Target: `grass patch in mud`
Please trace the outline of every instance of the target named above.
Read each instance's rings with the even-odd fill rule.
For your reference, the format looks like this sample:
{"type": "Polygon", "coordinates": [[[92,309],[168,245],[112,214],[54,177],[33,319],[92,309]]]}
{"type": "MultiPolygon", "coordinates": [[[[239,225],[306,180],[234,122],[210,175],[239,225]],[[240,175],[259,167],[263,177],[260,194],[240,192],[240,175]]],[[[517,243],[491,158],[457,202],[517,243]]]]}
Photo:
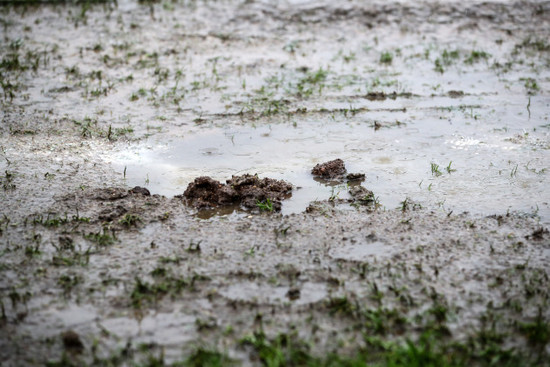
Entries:
{"type": "MultiPolygon", "coordinates": [[[[450,343],[443,341],[436,333],[424,332],[416,341],[408,340],[401,342],[385,340],[375,336],[363,335],[364,346],[355,352],[342,354],[332,351],[322,355],[316,355],[311,352],[312,344],[299,337],[296,332],[280,333],[273,337],[269,337],[261,330],[242,337],[239,342],[239,349],[249,355],[252,365],[275,367],[296,367],[300,366],[317,367],[408,367],[412,366],[421,367],[512,366],[543,366],[545,361],[533,355],[526,355],[501,347],[488,334],[484,340],[469,341],[465,343],[450,343]]],[[[46,366],[119,366],[126,365],[128,361],[134,360],[133,366],[170,366],[175,367],[208,366],[217,367],[242,365],[242,361],[229,357],[226,353],[211,347],[200,346],[180,361],[166,362],[162,350],[157,353],[150,351],[151,347],[133,350],[127,345],[125,353],[117,353],[107,358],[96,358],[89,364],[80,361],[72,355],[64,354],[60,360],[48,362],[46,366]]]]}
{"type": "MultiPolygon", "coordinates": [[[[102,365],[121,366],[130,364],[137,366],[238,366],[246,364],[256,366],[379,366],[445,366],[543,366],[548,356],[547,347],[550,341],[550,324],[544,306],[548,297],[546,273],[536,270],[529,272],[528,265],[519,265],[512,269],[503,270],[502,277],[496,275],[494,287],[513,289],[507,282],[519,281],[515,278],[506,279],[504,275],[523,274],[519,288],[524,289],[528,298],[523,302],[509,302],[494,306],[490,302],[473,327],[459,338],[453,335],[452,326],[463,311],[431,287],[422,287],[420,294],[400,283],[404,278],[411,277],[417,283],[429,282],[439,275],[437,270],[433,276],[426,265],[414,264],[414,270],[403,265],[369,264],[363,275],[351,271],[366,264],[341,262],[336,268],[356,274],[364,283],[367,293],[362,299],[351,293],[330,297],[324,301],[311,305],[300,318],[305,320],[303,324],[281,323],[275,332],[272,328],[276,315],[283,310],[276,306],[263,315],[259,304],[234,304],[238,311],[255,318],[253,327],[234,329],[230,325],[223,329],[223,322],[214,317],[204,320],[196,319],[196,329],[208,342],[197,342],[199,346],[176,361],[164,359],[163,346],[152,344],[145,349],[128,344],[126,353],[113,352],[111,357],[95,358],[89,363],[83,357],[66,354],[59,360],[50,362],[51,366],[102,365]],[[332,325],[338,325],[340,333],[331,334],[321,347],[316,333],[323,329],[323,320],[330,320],[332,325]],[[539,310],[534,318],[520,314],[522,305],[539,305],[539,310]],[[224,338],[223,346],[239,353],[229,354],[210,342],[212,338],[224,338]],[[378,274],[393,279],[393,285],[382,285],[372,280],[378,274]],[[506,311],[511,309],[518,317],[509,320],[506,311]]],[[[161,309],[168,296],[173,300],[185,297],[185,292],[193,292],[192,297],[199,296],[201,291],[196,282],[210,279],[196,274],[190,277],[183,277],[174,273],[185,259],[175,261],[162,261],[150,272],[151,282],[135,277],[129,305],[137,312],[145,312],[149,309],[161,309]]],[[[58,285],[67,298],[82,280],[76,274],[66,273],[59,277],[58,285]]],[[[194,253],[199,244],[191,243],[185,251],[194,253]]],[[[352,282],[357,279],[348,275],[347,280],[352,282]]],[[[209,300],[215,303],[216,295],[209,300]]],[[[335,283],[333,278],[326,281],[335,283]]]]}
{"type": "Polygon", "coordinates": [[[362,335],[364,345],[354,352],[338,353],[337,343],[334,343],[334,350],[324,355],[316,355],[311,352],[313,344],[298,337],[296,332],[282,333],[270,338],[262,331],[245,336],[240,343],[250,354],[252,360],[268,366],[420,366],[541,366],[545,358],[541,347],[548,344],[548,332],[549,324],[543,320],[540,315],[534,323],[520,325],[521,330],[526,333],[530,343],[539,347],[528,354],[505,346],[504,340],[507,336],[496,331],[494,324],[488,328],[484,327],[471,335],[464,343],[449,339],[446,329],[441,327],[447,320],[447,312],[445,308],[435,307],[427,312],[433,315],[433,323],[424,325],[405,318],[396,310],[379,309],[362,311],[355,326],[362,335]],[[403,338],[399,339],[384,337],[388,335],[409,335],[412,328],[423,330],[416,339],[403,338]]]}
{"type": "Polygon", "coordinates": [[[106,247],[115,243],[116,241],[116,236],[114,230],[109,231],[108,227],[104,227],[102,231],[95,232],[91,232],[83,236],[88,240],[89,240],[95,244],[100,247],[106,247]]]}

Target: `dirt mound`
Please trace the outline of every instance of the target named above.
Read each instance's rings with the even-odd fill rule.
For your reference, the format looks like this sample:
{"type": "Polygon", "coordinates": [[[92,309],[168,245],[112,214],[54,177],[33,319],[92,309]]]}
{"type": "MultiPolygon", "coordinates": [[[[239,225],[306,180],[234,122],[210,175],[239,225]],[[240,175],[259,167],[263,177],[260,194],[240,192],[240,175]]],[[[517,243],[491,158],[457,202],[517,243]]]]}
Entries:
{"type": "Polygon", "coordinates": [[[345,178],[352,181],[357,180],[364,180],[365,175],[361,173],[351,173],[346,175],[347,171],[343,159],[337,159],[320,164],[318,164],[312,169],[311,173],[315,176],[323,179],[332,180],[341,180],[345,178]]]}
{"type": "Polygon", "coordinates": [[[312,169],[311,173],[316,176],[323,178],[330,179],[342,177],[346,173],[346,169],[343,160],[339,159],[336,159],[331,161],[320,164],[318,164],[312,169]]]}
{"type": "Polygon", "coordinates": [[[355,202],[358,202],[362,204],[366,204],[371,203],[375,200],[374,193],[371,191],[367,189],[362,186],[354,186],[350,188],[349,192],[351,197],[353,198],[355,202]]]}
{"type": "Polygon", "coordinates": [[[146,196],[151,196],[150,191],[146,188],[138,186],[136,186],[128,191],[131,194],[140,194],[146,196]]]}
{"type": "Polygon", "coordinates": [[[183,195],[192,206],[201,209],[227,205],[241,205],[248,209],[260,207],[270,211],[279,211],[281,208],[281,201],[291,196],[292,185],[286,181],[267,178],[260,179],[257,175],[246,174],[241,176],[234,176],[223,184],[207,176],[198,177],[193,182],[189,184],[183,195]]]}

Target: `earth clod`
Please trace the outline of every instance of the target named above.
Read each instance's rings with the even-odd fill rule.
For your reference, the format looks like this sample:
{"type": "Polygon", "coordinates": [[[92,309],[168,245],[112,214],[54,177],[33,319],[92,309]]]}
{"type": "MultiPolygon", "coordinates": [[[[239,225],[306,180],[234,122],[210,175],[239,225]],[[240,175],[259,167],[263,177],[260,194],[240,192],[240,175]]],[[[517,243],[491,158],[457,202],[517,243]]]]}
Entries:
{"type": "Polygon", "coordinates": [[[345,179],[349,181],[361,181],[365,179],[365,174],[361,173],[350,173],[346,175],[347,171],[343,160],[338,158],[334,160],[319,164],[314,167],[311,172],[315,176],[323,179],[330,180],[341,180],[345,179]]]}
{"type": "Polygon", "coordinates": [[[315,176],[317,176],[325,179],[329,179],[340,178],[346,173],[346,170],[343,159],[336,159],[331,161],[320,164],[318,164],[312,169],[311,173],[315,176]]]}
{"type": "Polygon", "coordinates": [[[360,203],[362,204],[366,204],[370,203],[374,201],[374,193],[371,191],[362,186],[352,186],[349,191],[350,194],[355,201],[360,203]]]}
{"type": "Polygon", "coordinates": [[[278,211],[281,209],[281,201],[287,198],[291,195],[292,185],[286,181],[267,178],[260,179],[257,175],[244,174],[246,175],[234,176],[223,184],[207,176],[198,177],[191,183],[188,186],[183,195],[191,205],[199,209],[209,208],[227,205],[241,205],[246,208],[250,209],[258,207],[258,203],[271,203],[271,210],[278,211]]]}
{"type": "Polygon", "coordinates": [[[69,331],[66,331],[61,335],[63,343],[65,349],[74,352],[81,352],[84,348],[84,346],[78,334],[72,330],[67,330],[69,331]]]}
{"type": "Polygon", "coordinates": [[[138,186],[136,186],[128,191],[131,194],[140,194],[145,196],[149,196],[151,195],[149,190],[146,188],[138,186]]]}

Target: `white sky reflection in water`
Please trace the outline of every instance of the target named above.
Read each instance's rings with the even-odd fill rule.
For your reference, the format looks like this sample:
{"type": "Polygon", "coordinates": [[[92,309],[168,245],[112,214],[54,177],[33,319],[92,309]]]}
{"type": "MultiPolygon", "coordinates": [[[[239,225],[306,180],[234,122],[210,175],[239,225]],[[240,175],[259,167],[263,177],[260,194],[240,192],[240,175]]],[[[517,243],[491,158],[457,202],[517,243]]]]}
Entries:
{"type": "Polygon", "coordinates": [[[249,173],[287,180],[300,188],[294,191],[293,197],[283,203],[283,215],[303,211],[311,201],[327,199],[336,192],[340,198],[348,198],[345,186],[330,187],[315,181],[309,173],[314,164],[337,158],[343,159],[349,172],[362,172],[367,176],[363,185],[374,192],[384,207],[395,208],[407,197],[423,205],[456,212],[466,211],[484,214],[503,214],[510,210],[538,213],[546,223],[550,218],[548,186],[545,182],[547,147],[537,148],[537,142],[547,139],[547,129],[540,129],[530,134],[525,130],[508,127],[501,129],[502,123],[487,123],[461,117],[450,119],[426,117],[420,121],[410,118],[400,125],[392,125],[375,131],[368,112],[344,119],[295,120],[296,123],[244,124],[225,127],[199,127],[182,136],[154,137],[119,154],[114,160],[117,170],[122,172],[126,166],[127,185],[147,186],[154,193],[170,196],[183,193],[187,185],[196,177],[206,175],[222,181],[234,175],[249,173]],[[438,164],[442,175],[437,177],[431,173],[431,163],[438,164]],[[451,161],[451,173],[446,169],[451,161]]]}

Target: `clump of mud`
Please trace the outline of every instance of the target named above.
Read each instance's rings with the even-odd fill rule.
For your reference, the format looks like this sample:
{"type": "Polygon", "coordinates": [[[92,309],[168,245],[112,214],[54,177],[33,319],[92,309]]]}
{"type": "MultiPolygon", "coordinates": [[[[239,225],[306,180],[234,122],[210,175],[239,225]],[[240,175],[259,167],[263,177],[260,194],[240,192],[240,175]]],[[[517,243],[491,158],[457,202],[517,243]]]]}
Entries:
{"type": "Polygon", "coordinates": [[[83,351],[84,350],[84,346],[78,334],[72,330],[67,330],[69,331],[64,332],[61,336],[65,349],[72,352],[79,353],[83,351]]]}
{"type": "Polygon", "coordinates": [[[223,184],[207,176],[198,177],[193,182],[189,184],[183,195],[190,205],[198,209],[205,209],[219,206],[240,205],[248,209],[258,208],[263,206],[269,211],[280,211],[282,205],[281,201],[291,196],[292,185],[286,181],[267,178],[260,179],[257,175],[246,174],[241,176],[233,176],[223,184]]]}
{"type": "Polygon", "coordinates": [[[339,159],[336,159],[331,161],[320,164],[318,164],[312,169],[311,173],[316,176],[327,179],[332,179],[342,177],[346,173],[346,169],[343,160],[339,159]]]}
{"type": "Polygon", "coordinates": [[[135,194],[140,194],[146,196],[151,196],[150,191],[146,188],[138,186],[136,186],[128,191],[130,192],[128,193],[135,194]]]}
{"type": "Polygon", "coordinates": [[[352,186],[349,191],[350,195],[353,199],[354,202],[364,205],[369,204],[375,201],[375,197],[373,192],[369,190],[362,186],[352,186]]]}
{"type": "Polygon", "coordinates": [[[347,171],[343,160],[338,158],[337,159],[320,164],[318,164],[312,169],[311,173],[315,176],[323,179],[332,180],[340,180],[344,179],[351,180],[364,180],[365,175],[361,173],[351,173],[346,175],[347,171]]]}

